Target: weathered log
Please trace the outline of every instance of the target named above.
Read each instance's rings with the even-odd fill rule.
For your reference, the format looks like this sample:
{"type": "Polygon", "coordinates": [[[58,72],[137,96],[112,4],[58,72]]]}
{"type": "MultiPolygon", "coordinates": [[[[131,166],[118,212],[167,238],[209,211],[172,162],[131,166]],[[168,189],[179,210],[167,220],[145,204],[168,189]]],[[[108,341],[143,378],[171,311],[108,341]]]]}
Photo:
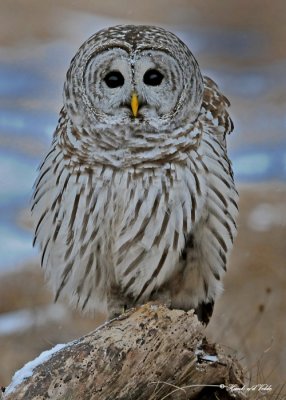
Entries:
{"type": "Polygon", "coordinates": [[[69,400],[76,399],[116,400],[195,399],[231,399],[230,384],[239,385],[243,384],[243,372],[237,361],[223,353],[219,346],[208,344],[204,334],[204,328],[192,311],[170,310],[164,306],[148,304],[130,311],[98,328],[93,332],[64,346],[59,350],[45,355],[16,373],[4,396],[5,400],[37,399],[69,400]],[[23,378],[28,369],[30,376],[23,378]]]}

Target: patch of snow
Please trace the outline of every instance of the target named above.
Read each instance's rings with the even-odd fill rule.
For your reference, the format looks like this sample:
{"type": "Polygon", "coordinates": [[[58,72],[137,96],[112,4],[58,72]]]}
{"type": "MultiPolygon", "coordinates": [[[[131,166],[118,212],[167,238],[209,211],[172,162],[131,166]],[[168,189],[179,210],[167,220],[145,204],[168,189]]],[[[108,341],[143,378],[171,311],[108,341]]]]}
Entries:
{"type": "Polygon", "coordinates": [[[69,345],[67,344],[57,344],[57,345],[52,348],[52,349],[42,352],[38,357],[24,365],[24,367],[17,371],[14,375],[10,384],[6,389],[5,391],[5,395],[10,394],[14,391],[17,386],[21,384],[24,380],[32,376],[34,369],[43,363],[50,359],[53,354],[61,350],[65,347],[69,345]]]}
{"type": "Polygon", "coordinates": [[[12,312],[0,314],[0,336],[9,335],[25,331],[33,327],[37,326],[41,326],[49,322],[59,322],[66,318],[68,315],[66,307],[60,304],[52,304],[52,305],[31,309],[27,309],[19,310],[12,312]]]}
{"type": "Polygon", "coordinates": [[[251,211],[248,220],[248,225],[252,230],[257,231],[264,232],[269,230],[275,226],[286,226],[286,205],[283,203],[274,205],[266,203],[260,204],[251,211]]]}
{"type": "Polygon", "coordinates": [[[201,349],[197,349],[195,352],[195,355],[201,360],[207,361],[210,362],[218,362],[219,360],[217,356],[215,355],[210,355],[206,353],[201,349]]]}
{"type": "Polygon", "coordinates": [[[211,355],[205,354],[199,357],[201,358],[201,359],[206,361],[213,362],[217,362],[219,361],[217,356],[215,355],[211,355]]]}

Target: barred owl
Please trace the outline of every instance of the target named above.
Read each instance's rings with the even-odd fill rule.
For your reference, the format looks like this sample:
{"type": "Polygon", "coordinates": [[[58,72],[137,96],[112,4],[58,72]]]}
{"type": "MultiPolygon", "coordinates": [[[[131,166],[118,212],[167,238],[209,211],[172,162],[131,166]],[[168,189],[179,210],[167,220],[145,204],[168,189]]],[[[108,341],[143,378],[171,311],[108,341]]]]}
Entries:
{"type": "Polygon", "coordinates": [[[56,299],[62,294],[82,310],[107,312],[111,317],[130,307],[150,300],[165,303],[172,308],[195,309],[200,320],[207,323],[212,312],[215,299],[222,289],[221,281],[236,232],[237,198],[231,164],[227,156],[226,137],[234,128],[227,110],[229,103],[212,80],[202,76],[197,62],[188,47],[173,34],[157,27],[128,25],[112,27],[98,32],[82,45],[71,62],[64,86],[64,103],[50,149],[40,167],[33,197],[32,212],[35,223],[35,241],[41,249],[41,262],[56,299]]]}

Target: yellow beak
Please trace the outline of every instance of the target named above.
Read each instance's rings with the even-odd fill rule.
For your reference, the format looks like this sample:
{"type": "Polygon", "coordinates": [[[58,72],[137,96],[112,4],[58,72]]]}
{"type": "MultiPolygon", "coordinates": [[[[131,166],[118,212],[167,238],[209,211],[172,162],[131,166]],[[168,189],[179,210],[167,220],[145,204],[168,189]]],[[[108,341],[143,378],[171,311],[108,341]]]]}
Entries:
{"type": "Polygon", "coordinates": [[[136,93],[133,93],[131,99],[131,107],[134,118],[135,117],[137,116],[139,104],[138,99],[138,97],[136,93]]]}

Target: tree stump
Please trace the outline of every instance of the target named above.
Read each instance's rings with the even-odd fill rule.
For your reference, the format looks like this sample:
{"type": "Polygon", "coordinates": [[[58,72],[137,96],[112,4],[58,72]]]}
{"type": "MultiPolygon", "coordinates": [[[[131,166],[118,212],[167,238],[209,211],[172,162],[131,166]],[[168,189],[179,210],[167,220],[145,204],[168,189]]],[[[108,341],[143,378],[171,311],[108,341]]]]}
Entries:
{"type": "Polygon", "coordinates": [[[47,352],[15,374],[13,379],[3,395],[4,400],[36,399],[71,400],[115,400],[212,399],[232,399],[230,385],[243,385],[243,370],[235,359],[225,355],[220,347],[208,343],[204,335],[204,328],[192,311],[170,310],[163,305],[148,304],[129,311],[121,316],[104,324],[93,332],[81,338],[63,346],[60,350],[47,352]]]}

